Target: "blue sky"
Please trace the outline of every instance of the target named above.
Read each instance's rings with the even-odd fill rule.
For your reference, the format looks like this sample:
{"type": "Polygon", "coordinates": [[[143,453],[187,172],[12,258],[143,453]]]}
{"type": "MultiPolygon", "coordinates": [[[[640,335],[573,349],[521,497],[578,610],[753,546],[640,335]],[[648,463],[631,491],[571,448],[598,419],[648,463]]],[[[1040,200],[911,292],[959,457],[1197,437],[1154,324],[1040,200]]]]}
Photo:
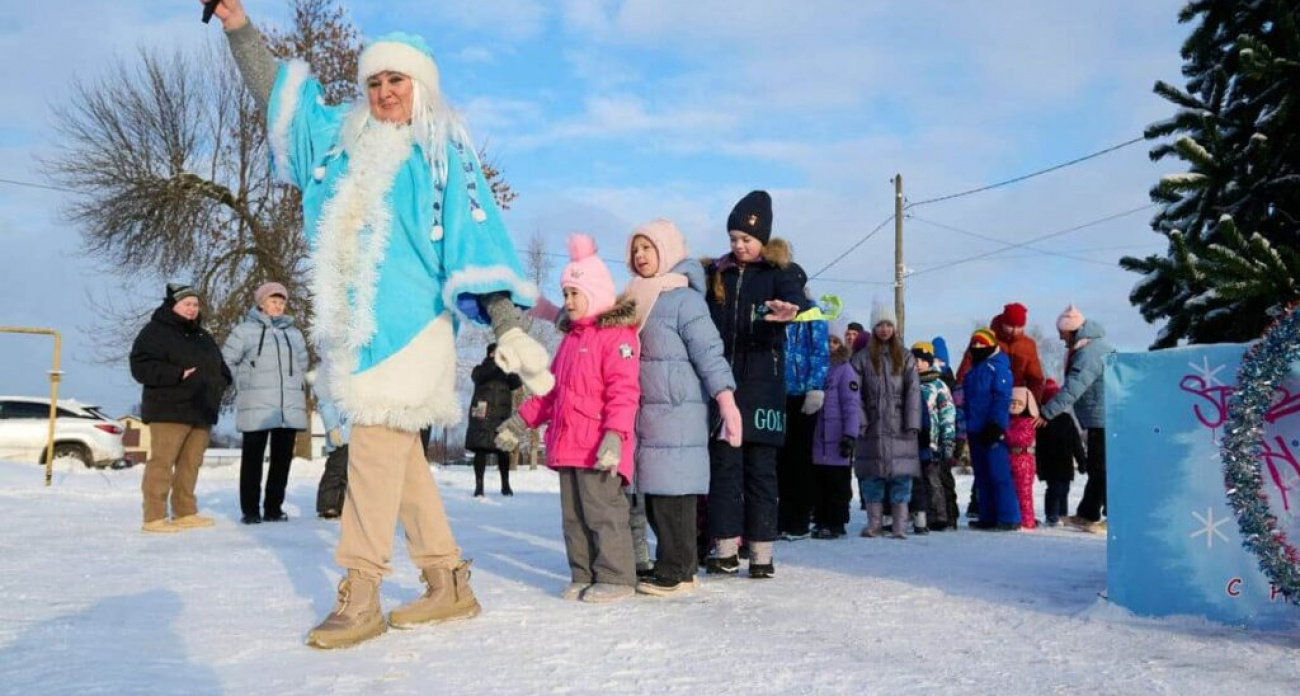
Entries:
{"type": "MultiPolygon", "coordinates": [[[[541,233],[558,255],[570,230],[593,233],[607,257],[619,257],[628,232],[641,222],[664,215],[680,224],[697,256],[724,252],[726,212],[745,191],[765,187],[774,197],[775,233],[793,242],[796,259],[813,274],[891,213],[893,173],[903,172],[907,197],[915,201],[1004,179],[1126,141],[1172,110],[1150,90],[1156,79],[1178,80],[1178,47],[1189,29],[1175,23],[1181,0],[1067,2],[808,1],[688,2],[684,0],[489,0],[477,2],[390,0],[345,3],[367,37],[398,29],[425,35],[438,57],[445,93],[464,111],[476,140],[485,141],[521,198],[507,216],[518,243],[541,233]]],[[[907,338],[914,341],[941,333],[961,345],[975,320],[993,316],[1010,300],[1029,305],[1031,322],[1048,326],[1069,301],[1106,326],[1121,349],[1143,349],[1155,335],[1126,299],[1135,278],[1113,265],[1125,253],[1144,254],[1161,249],[1144,212],[1053,239],[1034,249],[1017,249],[929,273],[919,271],[993,251],[1005,245],[934,226],[931,221],[1015,243],[1148,203],[1147,190],[1173,163],[1152,164],[1139,144],[1069,169],[981,195],[921,208],[906,224],[906,265],[919,274],[907,284],[907,338]]],[[[6,8],[0,28],[0,178],[41,182],[35,159],[56,146],[49,110],[69,97],[71,79],[92,80],[138,47],[191,45],[220,37],[199,22],[197,1],[127,0],[106,4],[52,0],[6,8]]],[[[139,398],[124,365],[97,365],[91,350],[92,296],[128,303],[160,296],[157,280],[116,277],[81,253],[79,232],[60,218],[65,194],[0,184],[0,241],[4,244],[0,324],[54,326],[65,333],[65,394],[121,411],[139,398]]],[[[892,301],[893,229],[888,227],[830,270],[812,288],[842,295],[852,317],[865,320],[873,300],[892,301]]],[[[0,336],[0,393],[42,393],[49,348],[37,339],[0,336]]],[[[285,22],[287,2],[249,0],[249,13],[260,23],[285,22]]]]}

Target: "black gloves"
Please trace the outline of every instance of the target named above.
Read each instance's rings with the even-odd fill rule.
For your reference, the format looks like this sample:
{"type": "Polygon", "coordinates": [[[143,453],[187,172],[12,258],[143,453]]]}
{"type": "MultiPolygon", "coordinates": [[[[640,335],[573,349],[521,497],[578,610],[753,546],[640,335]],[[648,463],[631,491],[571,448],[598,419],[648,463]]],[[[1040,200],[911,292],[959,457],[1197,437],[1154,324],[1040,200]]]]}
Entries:
{"type": "Polygon", "coordinates": [[[995,422],[989,422],[980,433],[983,443],[987,446],[991,446],[1003,440],[1005,433],[1002,427],[995,422]]]}
{"type": "Polygon", "coordinates": [[[852,458],[855,444],[855,438],[851,436],[844,436],[840,438],[839,447],[839,454],[841,457],[852,458]]]}

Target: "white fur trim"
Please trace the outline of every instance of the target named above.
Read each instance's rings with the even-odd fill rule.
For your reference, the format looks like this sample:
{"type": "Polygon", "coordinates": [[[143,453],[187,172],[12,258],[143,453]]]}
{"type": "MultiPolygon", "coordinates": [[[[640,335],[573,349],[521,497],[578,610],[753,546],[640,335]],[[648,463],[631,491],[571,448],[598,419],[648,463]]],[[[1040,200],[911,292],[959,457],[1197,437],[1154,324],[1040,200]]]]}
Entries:
{"type": "Polygon", "coordinates": [[[536,285],[523,279],[513,270],[506,266],[493,266],[489,267],[473,266],[452,273],[444,286],[443,299],[445,307],[468,320],[456,305],[455,298],[469,287],[487,284],[506,284],[508,290],[521,299],[536,301],[539,295],[539,291],[536,285]]]}
{"type": "Polygon", "coordinates": [[[277,177],[284,183],[296,185],[290,166],[289,156],[290,150],[289,138],[293,119],[298,108],[299,94],[303,84],[311,77],[310,64],[301,60],[291,60],[285,64],[285,75],[280,85],[279,96],[279,106],[276,120],[271,129],[269,136],[277,177]]]}
{"type": "Polygon", "coordinates": [[[360,137],[350,157],[347,170],[322,208],[317,228],[317,245],[313,259],[312,284],[317,320],[317,344],[324,346],[336,346],[351,353],[369,344],[376,330],[374,305],[379,269],[387,250],[391,226],[391,214],[387,199],[397,171],[410,156],[412,145],[409,129],[375,122],[360,137]]]}
{"type": "Polygon", "coordinates": [[[358,58],[358,80],[364,92],[368,78],[382,71],[398,72],[415,79],[434,92],[438,92],[440,88],[438,68],[431,57],[411,46],[397,42],[382,42],[369,45],[358,58]]]}
{"type": "Polygon", "coordinates": [[[338,404],[354,425],[380,425],[411,433],[432,425],[447,426],[458,424],[463,416],[456,394],[456,364],[454,335],[450,314],[444,313],[428,325],[400,350],[379,364],[358,374],[352,374],[356,361],[354,352],[349,350],[334,351],[329,362],[332,389],[338,404]]]}

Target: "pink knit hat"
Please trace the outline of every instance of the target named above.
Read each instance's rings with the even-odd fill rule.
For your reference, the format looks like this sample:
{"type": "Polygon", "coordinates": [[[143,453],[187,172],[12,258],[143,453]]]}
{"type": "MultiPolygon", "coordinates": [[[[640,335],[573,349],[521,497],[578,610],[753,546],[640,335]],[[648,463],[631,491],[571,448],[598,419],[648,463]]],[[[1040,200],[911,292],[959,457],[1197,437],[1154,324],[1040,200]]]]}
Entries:
{"type": "Polygon", "coordinates": [[[1085,321],[1084,315],[1071,303],[1062,313],[1058,318],[1057,323],[1058,330],[1065,332],[1071,332],[1076,331],[1082,326],[1085,321]]]}
{"type": "Polygon", "coordinates": [[[255,291],[254,295],[255,305],[259,306],[268,298],[275,295],[279,295],[288,301],[289,295],[287,290],[282,284],[275,282],[269,282],[262,285],[255,291]]]}
{"type": "Polygon", "coordinates": [[[570,317],[575,320],[601,315],[613,307],[616,299],[616,291],[610,272],[604,263],[597,255],[596,242],[588,235],[575,233],[570,236],[568,243],[571,261],[564,269],[561,276],[561,288],[573,287],[586,297],[588,304],[587,314],[582,317],[570,317]]]}
{"type": "Polygon", "coordinates": [[[1037,404],[1032,392],[1025,386],[1013,387],[1012,394],[1012,399],[1026,402],[1026,413],[1031,417],[1037,418],[1039,415],[1037,404]]]}
{"type": "Polygon", "coordinates": [[[658,253],[659,266],[655,276],[661,276],[671,272],[676,265],[689,256],[684,237],[675,224],[668,220],[660,218],[636,228],[628,244],[626,259],[629,270],[635,276],[637,272],[633,263],[632,245],[637,236],[643,236],[651,242],[658,253]]]}

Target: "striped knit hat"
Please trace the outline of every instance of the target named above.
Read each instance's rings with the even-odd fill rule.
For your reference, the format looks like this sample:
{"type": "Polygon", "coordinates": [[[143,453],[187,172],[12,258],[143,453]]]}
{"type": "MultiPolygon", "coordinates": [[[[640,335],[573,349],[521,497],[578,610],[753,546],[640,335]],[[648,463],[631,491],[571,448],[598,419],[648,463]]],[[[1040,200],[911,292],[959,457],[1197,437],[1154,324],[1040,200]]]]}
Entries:
{"type": "Polygon", "coordinates": [[[970,342],[971,348],[990,347],[997,347],[997,339],[993,332],[987,328],[980,328],[973,333],[970,342]]]}

